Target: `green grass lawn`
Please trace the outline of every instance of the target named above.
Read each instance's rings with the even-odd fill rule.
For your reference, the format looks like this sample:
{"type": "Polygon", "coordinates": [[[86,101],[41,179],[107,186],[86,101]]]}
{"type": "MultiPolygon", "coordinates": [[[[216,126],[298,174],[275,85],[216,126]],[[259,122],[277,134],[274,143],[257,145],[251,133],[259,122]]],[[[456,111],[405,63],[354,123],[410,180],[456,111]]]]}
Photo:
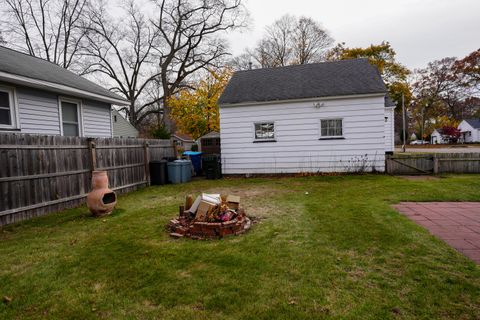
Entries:
{"type": "Polygon", "coordinates": [[[151,187],[120,197],[117,208],[111,216],[103,219],[92,218],[85,207],[69,210],[0,229],[0,300],[4,295],[13,299],[10,303],[0,302],[0,319],[316,319],[480,319],[480,267],[392,209],[389,205],[402,201],[480,201],[480,175],[461,175],[429,180],[416,180],[378,175],[348,176],[263,179],[233,179],[217,181],[200,180],[183,185],[151,187]],[[167,222],[176,215],[185,195],[202,191],[239,194],[248,214],[256,217],[258,221],[247,234],[216,241],[173,240],[164,229],[167,222]]]}

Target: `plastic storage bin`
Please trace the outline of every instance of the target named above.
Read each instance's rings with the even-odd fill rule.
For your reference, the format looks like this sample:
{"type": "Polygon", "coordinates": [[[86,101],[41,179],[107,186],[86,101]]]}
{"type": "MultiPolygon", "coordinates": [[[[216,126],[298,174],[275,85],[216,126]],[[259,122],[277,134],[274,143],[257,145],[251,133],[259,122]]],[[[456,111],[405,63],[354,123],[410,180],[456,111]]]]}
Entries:
{"type": "Polygon", "coordinates": [[[168,179],[168,181],[174,184],[182,183],[182,163],[177,160],[176,161],[170,162],[167,163],[168,179]]]}
{"type": "Polygon", "coordinates": [[[182,183],[188,182],[191,181],[192,175],[192,162],[189,160],[176,160],[182,164],[182,169],[181,173],[182,179],[182,183]]]}
{"type": "Polygon", "coordinates": [[[174,184],[183,183],[190,181],[192,176],[191,172],[192,164],[190,160],[176,160],[167,164],[168,170],[168,178],[170,182],[174,184]]]}

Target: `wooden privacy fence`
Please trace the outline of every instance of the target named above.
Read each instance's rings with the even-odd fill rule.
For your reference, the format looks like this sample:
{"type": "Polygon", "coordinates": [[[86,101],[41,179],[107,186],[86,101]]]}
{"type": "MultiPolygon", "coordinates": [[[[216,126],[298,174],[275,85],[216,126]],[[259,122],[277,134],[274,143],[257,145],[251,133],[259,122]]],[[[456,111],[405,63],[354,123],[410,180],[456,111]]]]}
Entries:
{"type": "Polygon", "coordinates": [[[437,153],[435,154],[402,154],[388,155],[386,158],[386,173],[391,174],[409,175],[428,174],[455,173],[480,173],[480,153],[437,153]]]}
{"type": "Polygon", "coordinates": [[[91,138],[29,135],[21,134],[0,134],[0,226],[56,211],[76,206],[84,202],[86,195],[90,190],[92,170],[108,170],[110,188],[121,193],[131,191],[149,184],[149,161],[174,156],[174,149],[170,140],[137,139],[133,138],[91,138]]]}

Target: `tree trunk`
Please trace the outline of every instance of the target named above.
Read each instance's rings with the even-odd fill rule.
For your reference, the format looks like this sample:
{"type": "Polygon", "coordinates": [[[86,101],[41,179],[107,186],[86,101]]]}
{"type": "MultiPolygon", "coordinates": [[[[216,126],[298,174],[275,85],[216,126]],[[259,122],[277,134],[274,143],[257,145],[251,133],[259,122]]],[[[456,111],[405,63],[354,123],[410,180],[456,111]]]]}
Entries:
{"type": "Polygon", "coordinates": [[[170,114],[170,108],[167,103],[168,99],[168,97],[164,97],[163,100],[163,121],[165,128],[169,133],[174,134],[176,130],[176,127],[174,121],[171,119],[170,114]]]}

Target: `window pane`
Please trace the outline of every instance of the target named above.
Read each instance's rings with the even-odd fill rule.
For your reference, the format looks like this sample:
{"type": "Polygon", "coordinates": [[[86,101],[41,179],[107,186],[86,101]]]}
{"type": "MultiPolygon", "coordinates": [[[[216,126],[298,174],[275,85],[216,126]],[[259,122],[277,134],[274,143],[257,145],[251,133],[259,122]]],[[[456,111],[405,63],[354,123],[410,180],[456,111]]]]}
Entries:
{"type": "Polygon", "coordinates": [[[343,134],[343,123],[342,119],[326,119],[320,121],[321,131],[321,136],[327,136],[325,137],[336,136],[342,136],[343,134]]]}
{"type": "Polygon", "coordinates": [[[62,118],[64,122],[73,122],[77,123],[78,122],[77,109],[77,105],[72,103],[64,102],[62,102],[62,118]]]}
{"type": "Polygon", "coordinates": [[[6,92],[0,91],[0,108],[9,108],[10,106],[9,94],[6,92]]]}
{"type": "Polygon", "coordinates": [[[78,136],[78,125],[74,124],[64,123],[63,126],[63,135],[66,136],[78,136]]]}
{"type": "Polygon", "coordinates": [[[11,125],[11,120],[10,111],[6,109],[0,109],[0,124],[3,125],[11,125]]]}
{"type": "Polygon", "coordinates": [[[258,139],[274,139],[274,123],[256,123],[255,126],[255,138],[258,139]]]}

